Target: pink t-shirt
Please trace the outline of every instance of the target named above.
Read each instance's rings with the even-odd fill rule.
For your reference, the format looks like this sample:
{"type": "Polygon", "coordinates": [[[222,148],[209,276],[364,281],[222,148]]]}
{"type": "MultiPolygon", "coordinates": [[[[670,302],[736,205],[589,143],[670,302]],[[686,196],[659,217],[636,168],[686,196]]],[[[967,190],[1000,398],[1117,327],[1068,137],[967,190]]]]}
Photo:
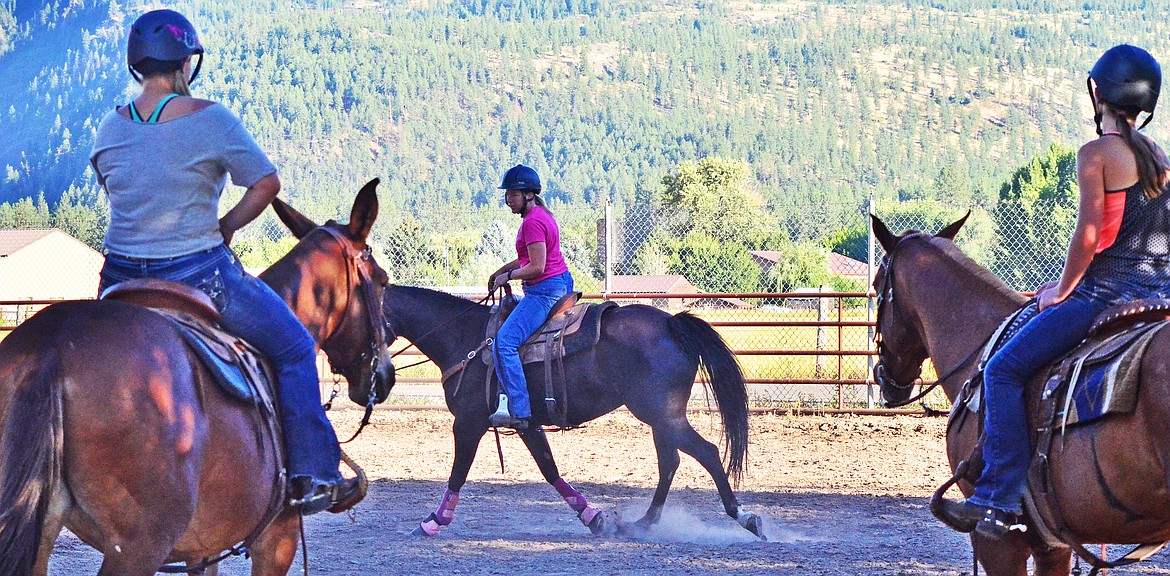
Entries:
{"type": "Polygon", "coordinates": [[[548,278],[562,274],[568,270],[560,249],[559,228],[551,213],[542,207],[534,205],[523,218],[515,244],[518,256],[518,261],[521,267],[528,265],[530,261],[527,249],[528,245],[540,242],[546,242],[546,263],[544,273],[537,278],[525,281],[525,284],[535,284],[548,278]]]}

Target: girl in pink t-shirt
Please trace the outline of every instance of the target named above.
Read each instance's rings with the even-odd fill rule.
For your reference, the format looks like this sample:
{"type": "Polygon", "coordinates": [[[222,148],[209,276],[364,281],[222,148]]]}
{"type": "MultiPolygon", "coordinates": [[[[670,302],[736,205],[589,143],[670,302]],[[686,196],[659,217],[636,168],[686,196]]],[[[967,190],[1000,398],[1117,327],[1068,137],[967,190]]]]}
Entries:
{"type": "Polygon", "coordinates": [[[490,418],[491,425],[523,430],[528,427],[531,414],[527,383],[518,351],[520,346],[539,328],[558,299],[573,290],[574,284],[560,249],[560,238],[558,225],[540,197],[541,185],[538,174],[532,169],[523,165],[517,165],[507,171],[499,188],[505,190],[505,201],[513,213],[521,216],[522,221],[516,242],[517,258],[495,271],[489,280],[489,292],[513,280],[522,280],[524,287],[524,296],[499,330],[493,346],[496,373],[507,395],[507,402],[501,401],[499,408],[490,418]]]}

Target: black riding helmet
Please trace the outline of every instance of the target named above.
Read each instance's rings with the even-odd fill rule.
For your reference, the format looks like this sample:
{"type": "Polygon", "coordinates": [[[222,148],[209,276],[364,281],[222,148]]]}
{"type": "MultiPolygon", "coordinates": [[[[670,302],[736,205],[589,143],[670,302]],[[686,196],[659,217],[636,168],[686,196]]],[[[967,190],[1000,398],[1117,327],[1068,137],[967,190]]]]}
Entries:
{"type": "Polygon", "coordinates": [[[142,14],[132,25],[129,34],[127,46],[127,64],[132,76],[137,81],[141,81],[139,73],[147,74],[162,71],[179,69],[183,60],[189,56],[198,54],[199,58],[187,84],[193,83],[202,65],[204,49],[192,24],[181,14],[173,10],[161,9],[142,14]]]}
{"type": "MultiPolygon", "coordinates": [[[[1144,111],[1150,114],[1138,129],[1143,128],[1152,118],[1160,92],[1162,76],[1159,63],[1146,50],[1126,44],[1121,44],[1110,49],[1104,53],[1089,72],[1087,83],[1090,94],[1096,104],[1093,88],[1094,82],[1101,101],[1128,112],[1137,112],[1144,111]]],[[[1098,135],[1101,133],[1099,114],[1096,119],[1098,135]]]]}

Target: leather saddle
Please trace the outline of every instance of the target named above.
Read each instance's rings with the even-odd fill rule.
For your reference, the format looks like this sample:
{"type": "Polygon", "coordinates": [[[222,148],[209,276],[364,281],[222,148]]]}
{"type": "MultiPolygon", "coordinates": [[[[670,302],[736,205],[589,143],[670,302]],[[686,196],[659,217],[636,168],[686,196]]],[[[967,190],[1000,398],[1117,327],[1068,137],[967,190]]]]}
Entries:
{"type": "Polygon", "coordinates": [[[205,293],[188,285],[164,280],[146,278],[132,280],[114,285],[102,293],[101,299],[127,302],[150,308],[171,321],[179,331],[191,350],[207,369],[220,389],[230,398],[257,406],[265,416],[275,416],[275,411],[270,384],[275,379],[266,359],[254,346],[220,328],[221,315],[215,305],[205,293]]]}
{"type": "MultiPolygon", "coordinates": [[[[614,302],[608,301],[600,303],[580,303],[581,292],[572,292],[560,298],[554,305],[545,321],[538,330],[523,343],[519,350],[521,362],[526,365],[542,363],[544,375],[545,405],[549,420],[561,427],[568,427],[568,394],[563,365],[564,358],[593,348],[600,341],[602,315],[605,311],[618,305],[614,302]],[[554,378],[553,363],[558,365],[559,378],[554,378]]],[[[505,295],[487,325],[485,337],[494,340],[500,328],[515,307],[517,302],[510,293],[505,295]]],[[[489,407],[496,401],[496,382],[492,379],[494,360],[493,354],[483,354],[483,361],[488,366],[487,395],[489,407]]]]}

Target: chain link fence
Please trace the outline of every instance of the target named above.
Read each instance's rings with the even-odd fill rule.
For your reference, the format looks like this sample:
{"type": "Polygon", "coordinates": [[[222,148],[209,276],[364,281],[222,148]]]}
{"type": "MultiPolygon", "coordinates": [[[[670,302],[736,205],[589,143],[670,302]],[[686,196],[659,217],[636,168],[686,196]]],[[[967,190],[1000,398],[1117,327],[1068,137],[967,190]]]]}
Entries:
{"type": "MultiPolygon", "coordinates": [[[[908,229],[934,232],[971,210],[972,214],[956,242],[965,252],[1017,290],[1030,290],[1059,274],[1076,216],[1076,206],[1056,201],[1000,201],[990,206],[958,206],[929,201],[762,206],[736,211],[693,212],[655,205],[601,207],[550,205],[561,228],[562,248],[579,290],[598,298],[651,305],[673,313],[686,309],[714,324],[740,359],[754,405],[823,408],[871,408],[878,399],[869,381],[872,362],[872,301],[868,298],[870,263],[880,261],[881,249],[871,241],[867,216],[872,210],[896,233],[908,229]]],[[[458,207],[385,208],[369,239],[375,255],[396,283],[425,286],[471,297],[485,296],[489,274],[515,257],[515,235],[521,220],[501,205],[476,208],[458,207]]],[[[91,245],[35,232],[60,226],[69,232],[68,223],[49,218],[0,229],[0,337],[48,300],[94,297],[101,256],[91,245]]],[[[247,268],[255,274],[288,251],[295,241],[270,212],[237,234],[232,245],[247,268]]],[[[437,401],[438,370],[423,366],[402,372],[399,390],[403,403],[419,397],[437,401]]],[[[329,385],[328,367],[322,362],[322,381],[329,385]]],[[[334,215],[307,214],[321,222],[334,215]]],[[[930,403],[946,405],[941,396],[930,403]]]]}

